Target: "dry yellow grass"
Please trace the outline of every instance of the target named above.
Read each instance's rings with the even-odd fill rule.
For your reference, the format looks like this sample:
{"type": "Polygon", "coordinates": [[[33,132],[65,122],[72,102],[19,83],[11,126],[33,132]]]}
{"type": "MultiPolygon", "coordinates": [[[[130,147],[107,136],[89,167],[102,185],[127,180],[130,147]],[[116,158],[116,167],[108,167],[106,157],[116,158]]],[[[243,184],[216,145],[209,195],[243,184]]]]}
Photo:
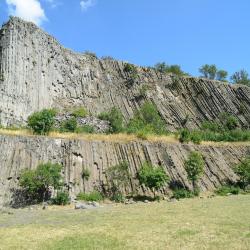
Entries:
{"type": "MultiPolygon", "coordinates": [[[[117,134],[86,134],[66,133],[52,132],[47,136],[52,138],[69,139],[84,140],[91,141],[95,141],[118,142],[125,142],[140,141],[143,139],[138,138],[136,135],[132,134],[127,134],[123,133],[117,134]]],[[[144,141],[152,142],[156,142],[178,144],[179,142],[178,140],[174,134],[171,134],[166,136],[148,135],[144,141]]],[[[37,135],[33,135],[29,130],[22,129],[24,130],[16,130],[0,129],[0,134],[4,135],[17,136],[37,137],[37,135]]],[[[210,146],[250,146],[250,141],[244,142],[212,142],[209,141],[205,142],[201,142],[201,145],[210,146]]]]}
{"type": "Polygon", "coordinates": [[[133,205],[110,205],[94,210],[75,210],[68,207],[61,209],[54,208],[50,210],[15,210],[13,214],[0,214],[0,250],[15,249],[33,249],[31,250],[42,249],[50,250],[58,249],[62,250],[81,249],[174,249],[214,249],[218,250],[223,249],[237,249],[245,250],[250,249],[250,219],[249,214],[250,200],[250,196],[244,195],[239,196],[221,197],[217,197],[210,199],[191,199],[170,203],[165,201],[147,204],[141,203],[133,205]]]}

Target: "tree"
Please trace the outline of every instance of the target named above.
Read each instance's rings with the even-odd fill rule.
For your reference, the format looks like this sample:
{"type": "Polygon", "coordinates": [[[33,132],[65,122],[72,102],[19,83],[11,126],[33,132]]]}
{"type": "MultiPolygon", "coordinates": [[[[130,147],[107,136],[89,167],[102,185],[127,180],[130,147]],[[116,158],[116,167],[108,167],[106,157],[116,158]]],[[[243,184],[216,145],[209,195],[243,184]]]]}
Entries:
{"type": "Polygon", "coordinates": [[[71,118],[63,122],[60,128],[61,132],[75,132],[77,129],[77,119],[74,117],[71,118]]]}
{"type": "Polygon", "coordinates": [[[201,153],[194,151],[193,153],[192,151],[185,162],[185,168],[187,172],[188,178],[191,182],[192,181],[194,191],[198,190],[197,189],[197,182],[204,172],[204,167],[205,163],[203,157],[201,153]]]}
{"type": "Polygon", "coordinates": [[[157,63],[154,68],[158,71],[162,73],[171,73],[179,76],[188,75],[187,73],[186,73],[182,70],[180,65],[168,65],[164,62],[160,63],[157,63]]]}
{"type": "Polygon", "coordinates": [[[249,184],[250,186],[250,158],[245,158],[241,163],[236,166],[234,170],[236,174],[240,177],[240,182],[244,190],[249,184]]]}
{"type": "Polygon", "coordinates": [[[214,65],[210,65],[206,64],[202,66],[199,70],[199,71],[202,75],[203,77],[213,80],[215,79],[217,71],[217,69],[216,65],[212,64],[214,65]]]}
{"type": "Polygon", "coordinates": [[[146,162],[147,163],[144,163],[138,173],[138,178],[141,185],[143,184],[151,190],[154,194],[154,199],[155,197],[155,191],[158,190],[168,183],[170,179],[168,175],[165,172],[162,167],[155,167],[151,164],[146,162]]]}
{"type": "Polygon", "coordinates": [[[239,70],[241,71],[236,72],[231,76],[231,80],[234,82],[232,83],[239,84],[250,86],[250,82],[249,75],[247,72],[248,71],[243,70],[239,70]]]}
{"type": "Polygon", "coordinates": [[[131,178],[129,170],[129,166],[127,162],[122,162],[117,165],[111,167],[107,169],[106,174],[107,180],[108,178],[110,185],[111,183],[111,187],[109,191],[112,199],[119,201],[121,201],[123,198],[123,192],[129,184],[130,182],[130,178],[131,178]]]}
{"type": "Polygon", "coordinates": [[[123,131],[123,117],[121,111],[115,107],[113,107],[109,112],[101,113],[98,117],[99,119],[109,121],[111,126],[110,131],[112,133],[119,133],[123,131]]]}
{"type": "Polygon", "coordinates": [[[228,72],[224,70],[219,70],[216,75],[216,79],[220,81],[226,81],[228,74],[228,72]]]}
{"type": "Polygon", "coordinates": [[[43,109],[42,111],[33,113],[33,114],[28,117],[28,126],[32,129],[35,134],[43,135],[47,135],[51,130],[55,122],[55,119],[56,111],[52,109],[43,109]]]}
{"type": "Polygon", "coordinates": [[[25,190],[28,195],[32,200],[43,201],[50,198],[49,188],[52,187],[52,188],[57,189],[61,186],[62,182],[62,178],[61,174],[62,166],[59,164],[53,164],[49,162],[47,163],[38,165],[37,169],[33,170],[25,170],[21,173],[19,185],[25,190]]]}

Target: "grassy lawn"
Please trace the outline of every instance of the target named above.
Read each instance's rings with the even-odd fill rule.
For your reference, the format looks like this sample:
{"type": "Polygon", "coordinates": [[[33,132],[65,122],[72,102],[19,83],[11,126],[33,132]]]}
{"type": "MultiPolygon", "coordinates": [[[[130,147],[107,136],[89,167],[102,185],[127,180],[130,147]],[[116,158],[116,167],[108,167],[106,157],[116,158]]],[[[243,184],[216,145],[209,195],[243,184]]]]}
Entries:
{"type": "Polygon", "coordinates": [[[71,207],[59,208],[51,208],[47,210],[13,210],[13,214],[0,213],[0,249],[73,249],[229,249],[250,249],[250,195],[239,195],[241,196],[217,197],[210,199],[194,199],[184,200],[177,202],[165,202],[144,204],[140,203],[132,205],[107,205],[96,210],[75,210],[71,207]]]}

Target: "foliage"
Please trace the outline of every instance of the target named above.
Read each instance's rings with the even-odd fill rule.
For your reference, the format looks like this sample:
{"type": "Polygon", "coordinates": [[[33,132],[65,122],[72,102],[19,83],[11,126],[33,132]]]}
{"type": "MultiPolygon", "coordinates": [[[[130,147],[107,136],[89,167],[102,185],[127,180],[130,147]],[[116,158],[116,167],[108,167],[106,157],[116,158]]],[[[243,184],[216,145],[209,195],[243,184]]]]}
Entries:
{"type": "Polygon", "coordinates": [[[188,158],[185,162],[185,168],[187,172],[188,178],[188,179],[192,181],[193,184],[193,188],[196,189],[196,184],[199,178],[203,175],[205,163],[203,157],[201,153],[194,151],[189,154],[188,158]]]}
{"type": "Polygon", "coordinates": [[[52,200],[52,203],[56,205],[66,205],[70,203],[69,193],[68,192],[60,191],[58,192],[57,193],[56,198],[55,196],[52,200]]]}
{"type": "Polygon", "coordinates": [[[241,70],[237,72],[236,72],[231,76],[231,80],[234,82],[232,83],[239,84],[250,86],[250,80],[249,75],[245,70],[241,70]]]}
{"type": "Polygon", "coordinates": [[[123,197],[124,189],[125,191],[126,187],[130,184],[131,175],[130,177],[129,167],[127,162],[122,162],[117,165],[111,167],[106,170],[106,176],[108,180],[108,183],[110,183],[110,187],[108,191],[111,198],[111,199],[116,200],[118,196],[119,197],[123,197]]]}
{"type": "Polygon", "coordinates": [[[224,185],[215,190],[215,193],[220,196],[225,196],[229,194],[233,194],[236,195],[240,193],[240,188],[236,186],[228,185],[224,185]]]}
{"type": "Polygon", "coordinates": [[[216,79],[220,81],[228,81],[226,80],[228,76],[228,72],[224,70],[220,70],[216,72],[218,73],[217,74],[216,79]]]}
{"type": "Polygon", "coordinates": [[[245,159],[242,162],[236,166],[234,170],[236,174],[240,177],[240,183],[244,190],[245,190],[248,185],[250,185],[250,159],[249,157],[245,159]]]}
{"type": "Polygon", "coordinates": [[[231,115],[227,113],[223,113],[221,114],[220,115],[220,119],[223,127],[222,128],[222,129],[227,130],[234,130],[239,126],[238,121],[236,117],[231,115]]]}
{"type": "Polygon", "coordinates": [[[177,188],[173,190],[173,195],[172,197],[178,200],[181,199],[188,198],[192,198],[194,197],[194,193],[193,192],[188,190],[184,188],[177,188]]]}
{"type": "Polygon", "coordinates": [[[109,132],[113,133],[117,133],[122,132],[124,128],[123,127],[123,118],[122,114],[120,110],[114,107],[110,110],[111,111],[105,113],[101,113],[98,117],[99,119],[109,121],[110,123],[111,128],[109,132]]]}
{"type": "Polygon", "coordinates": [[[216,66],[217,65],[211,64],[213,65],[204,64],[199,70],[199,72],[203,75],[201,76],[212,80],[214,80],[215,79],[221,81],[226,81],[228,74],[228,72],[224,70],[218,70],[216,66]]]}
{"type": "Polygon", "coordinates": [[[78,107],[76,108],[75,108],[71,114],[73,116],[76,118],[85,118],[88,114],[87,110],[83,107],[78,107]]]}
{"type": "Polygon", "coordinates": [[[63,132],[75,132],[77,129],[77,121],[75,117],[71,118],[63,122],[60,127],[60,131],[63,132]]]}
{"type": "Polygon", "coordinates": [[[141,131],[143,131],[143,134],[151,134],[149,133],[155,134],[159,134],[159,135],[167,133],[165,125],[160,115],[159,114],[157,109],[155,105],[149,102],[145,102],[134,118],[129,121],[127,128],[127,132],[130,133],[137,133],[137,134],[141,131]]]}
{"type": "Polygon", "coordinates": [[[209,79],[213,79],[214,80],[216,76],[217,70],[217,69],[216,65],[212,64],[214,65],[210,65],[206,64],[202,66],[199,70],[199,71],[202,75],[204,77],[209,79]]]}
{"type": "Polygon", "coordinates": [[[160,63],[157,63],[154,68],[158,71],[162,73],[171,73],[176,75],[181,76],[187,75],[188,74],[184,72],[179,65],[168,65],[164,62],[160,63]]]}
{"type": "Polygon", "coordinates": [[[33,114],[28,117],[28,126],[32,129],[35,134],[43,135],[47,135],[51,130],[55,122],[55,119],[56,111],[52,109],[43,109],[42,111],[33,113],[33,114]]]}
{"type": "Polygon", "coordinates": [[[39,201],[50,198],[49,188],[51,187],[55,189],[58,189],[61,185],[62,179],[61,174],[62,166],[58,164],[53,164],[49,162],[47,163],[38,165],[37,169],[33,170],[25,170],[21,173],[19,185],[26,191],[31,199],[39,201]]]}
{"type": "Polygon", "coordinates": [[[95,132],[95,128],[93,126],[89,125],[85,125],[77,127],[76,132],[80,134],[81,133],[91,134],[95,132]]]}
{"type": "Polygon", "coordinates": [[[139,97],[144,97],[145,98],[147,94],[147,92],[149,88],[147,85],[142,85],[139,89],[139,97]]]}
{"type": "Polygon", "coordinates": [[[82,171],[82,179],[88,181],[90,177],[91,173],[89,169],[85,168],[83,168],[82,171]]]}
{"type": "Polygon", "coordinates": [[[137,73],[137,69],[136,68],[133,64],[127,63],[125,63],[124,68],[124,70],[125,72],[133,74],[133,73],[137,73]]]}
{"type": "Polygon", "coordinates": [[[96,191],[94,191],[90,193],[82,193],[82,192],[77,195],[77,200],[92,201],[101,201],[105,198],[103,196],[100,192],[96,191]]]}
{"type": "Polygon", "coordinates": [[[191,139],[191,133],[188,129],[184,128],[186,129],[182,129],[180,132],[179,137],[179,141],[182,143],[186,143],[190,141],[191,139]]]}
{"type": "Polygon", "coordinates": [[[169,177],[165,172],[162,167],[154,167],[152,164],[145,162],[142,166],[138,173],[138,178],[141,185],[143,184],[154,192],[154,197],[155,195],[155,190],[158,190],[168,183],[170,179],[169,177]]]}

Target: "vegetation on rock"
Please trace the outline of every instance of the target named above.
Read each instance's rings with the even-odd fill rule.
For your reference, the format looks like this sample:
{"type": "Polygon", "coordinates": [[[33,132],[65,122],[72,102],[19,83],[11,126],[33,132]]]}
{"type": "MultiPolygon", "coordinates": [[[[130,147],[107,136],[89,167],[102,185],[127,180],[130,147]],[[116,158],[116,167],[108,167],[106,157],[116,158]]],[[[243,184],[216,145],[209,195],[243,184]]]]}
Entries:
{"type": "Polygon", "coordinates": [[[43,109],[42,111],[33,113],[33,114],[28,117],[28,125],[32,130],[35,134],[43,135],[47,135],[52,129],[54,124],[55,124],[55,119],[56,111],[52,109],[43,109]]]}
{"type": "Polygon", "coordinates": [[[140,169],[138,173],[138,178],[141,185],[145,185],[148,188],[154,193],[154,198],[155,196],[155,192],[166,185],[170,180],[169,176],[166,173],[163,169],[163,168],[159,166],[157,167],[152,165],[152,164],[145,162],[140,169]]]}

